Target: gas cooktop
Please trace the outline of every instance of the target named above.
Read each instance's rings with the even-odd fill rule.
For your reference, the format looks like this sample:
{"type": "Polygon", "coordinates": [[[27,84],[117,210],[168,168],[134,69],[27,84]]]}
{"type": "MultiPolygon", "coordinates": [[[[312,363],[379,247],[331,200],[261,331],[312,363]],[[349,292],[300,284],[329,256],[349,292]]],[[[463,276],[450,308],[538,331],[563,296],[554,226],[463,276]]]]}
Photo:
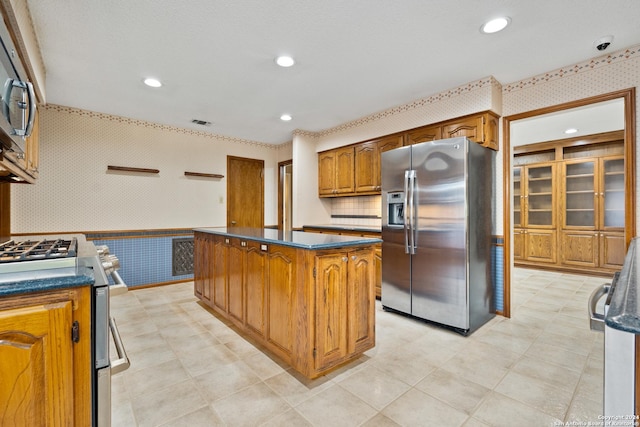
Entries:
{"type": "Polygon", "coordinates": [[[11,240],[4,243],[0,244],[0,263],[6,263],[52,259],[71,258],[75,257],[77,253],[77,238],[69,238],[71,239],[31,240],[19,241],[11,240]]]}
{"type": "Polygon", "coordinates": [[[72,237],[67,239],[49,239],[16,241],[10,240],[0,244],[0,283],[9,282],[20,279],[25,274],[29,274],[29,278],[37,278],[43,275],[53,276],[62,275],[75,275],[77,256],[77,239],[72,237]]]}

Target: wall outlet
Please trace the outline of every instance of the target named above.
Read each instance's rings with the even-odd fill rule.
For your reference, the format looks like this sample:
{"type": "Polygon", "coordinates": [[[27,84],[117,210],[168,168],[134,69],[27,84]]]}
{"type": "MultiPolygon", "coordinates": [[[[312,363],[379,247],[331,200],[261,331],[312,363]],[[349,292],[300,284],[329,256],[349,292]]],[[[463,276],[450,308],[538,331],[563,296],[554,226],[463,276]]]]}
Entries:
{"type": "Polygon", "coordinates": [[[219,203],[222,204],[224,203],[224,196],[219,196],[219,203]]]}

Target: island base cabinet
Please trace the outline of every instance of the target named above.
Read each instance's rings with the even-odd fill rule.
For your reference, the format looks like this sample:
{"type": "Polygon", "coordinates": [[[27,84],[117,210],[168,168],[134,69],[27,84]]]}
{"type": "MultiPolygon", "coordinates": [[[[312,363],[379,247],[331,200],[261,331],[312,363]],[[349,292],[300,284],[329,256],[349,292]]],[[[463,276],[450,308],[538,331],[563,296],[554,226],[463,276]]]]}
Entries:
{"type": "Polygon", "coordinates": [[[64,291],[54,291],[0,299],[0,425],[6,426],[91,425],[91,360],[90,287],[64,291]],[[77,321],[79,325],[80,336],[78,342],[72,342],[71,327],[77,321]]]}
{"type": "MultiPolygon", "coordinates": [[[[195,295],[218,314],[231,321],[241,333],[283,360],[307,378],[315,378],[357,357],[375,345],[375,279],[374,246],[353,249],[311,250],[215,235],[213,239],[205,240],[210,247],[206,250],[196,243],[194,259],[199,260],[193,267],[210,272],[206,274],[194,270],[195,295]],[[206,275],[212,278],[208,281],[213,298],[207,300],[202,289],[206,275]],[[208,262],[204,262],[199,250],[208,254],[208,262]],[[216,300],[216,295],[225,295],[224,303],[216,300]]],[[[205,233],[195,232],[196,237],[205,233]]]]}
{"type": "Polygon", "coordinates": [[[354,354],[359,354],[373,347],[375,343],[375,272],[373,251],[363,250],[320,256],[316,257],[316,285],[317,295],[316,302],[317,308],[315,365],[316,369],[321,370],[332,366],[354,354]]]}

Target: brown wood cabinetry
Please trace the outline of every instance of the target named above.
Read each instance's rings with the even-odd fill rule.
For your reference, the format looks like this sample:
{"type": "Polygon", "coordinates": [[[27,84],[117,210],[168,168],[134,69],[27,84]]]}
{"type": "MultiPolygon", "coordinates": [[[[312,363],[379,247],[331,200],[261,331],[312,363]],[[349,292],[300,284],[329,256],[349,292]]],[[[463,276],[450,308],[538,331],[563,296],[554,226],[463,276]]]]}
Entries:
{"type": "Polygon", "coordinates": [[[381,154],[386,151],[403,146],[403,139],[402,135],[392,135],[386,137],[359,144],[354,147],[355,151],[355,170],[354,174],[355,178],[355,193],[379,194],[381,190],[381,154]]]}
{"type": "MultiPolygon", "coordinates": [[[[322,233],[352,236],[377,238],[381,238],[381,233],[367,232],[362,232],[351,230],[330,229],[322,227],[304,226],[303,229],[306,232],[322,233]]],[[[374,278],[374,285],[376,298],[381,299],[382,267],[382,244],[376,244],[374,252],[374,269],[375,273],[374,278]]]]}
{"type": "Polygon", "coordinates": [[[18,153],[10,151],[4,151],[0,152],[0,179],[10,182],[30,183],[34,183],[38,176],[39,158],[39,114],[37,109],[33,129],[31,135],[25,140],[25,153],[18,153]]]}
{"type": "Polygon", "coordinates": [[[623,146],[620,131],[593,136],[572,145],[570,141],[558,143],[556,147],[545,142],[538,151],[522,149],[523,153],[516,156],[513,172],[514,259],[517,265],[538,265],[574,271],[608,274],[621,268],[626,251],[624,231],[625,227],[625,187],[623,146]]]}
{"type": "Polygon", "coordinates": [[[322,196],[334,196],[353,193],[355,188],[354,177],[354,166],[355,162],[354,155],[354,147],[350,146],[324,152],[319,154],[319,175],[318,179],[319,185],[319,194],[322,196]]]}
{"type": "Polygon", "coordinates": [[[317,302],[316,348],[315,369],[322,370],[329,368],[343,360],[350,354],[360,353],[373,347],[375,340],[375,312],[374,296],[372,280],[373,258],[370,250],[358,250],[317,255],[315,264],[317,291],[319,295],[317,302]]]}
{"type": "Polygon", "coordinates": [[[620,269],[623,263],[625,251],[624,236],[624,160],[622,156],[568,160],[562,163],[563,224],[561,244],[563,264],[587,267],[620,269]]]}
{"type": "MultiPolygon", "coordinates": [[[[310,250],[204,233],[196,231],[195,260],[201,260],[195,263],[194,282],[195,295],[216,312],[231,321],[242,331],[309,378],[314,378],[358,356],[375,345],[374,246],[341,249],[310,250]],[[213,272],[215,278],[219,269],[229,284],[227,310],[215,302],[215,288],[213,301],[202,298],[207,274],[198,270],[213,272]],[[217,256],[217,251],[226,252],[226,256],[217,256]],[[204,249],[203,244],[210,248],[204,249]]],[[[209,286],[216,286],[216,281],[209,280],[209,286]]]]}
{"type": "Polygon", "coordinates": [[[499,117],[490,111],[480,113],[430,125],[336,149],[325,151],[318,154],[318,179],[319,197],[355,196],[381,193],[381,153],[405,145],[409,145],[446,138],[459,137],[466,137],[475,142],[492,149],[498,150],[498,131],[499,117]]]}
{"type": "Polygon", "coordinates": [[[553,190],[556,183],[556,175],[555,164],[550,162],[540,164],[514,167],[514,202],[514,259],[520,261],[531,261],[541,263],[557,263],[556,238],[556,198],[553,190]]]}
{"type": "Polygon", "coordinates": [[[442,138],[465,137],[479,144],[497,151],[499,146],[498,138],[499,120],[498,116],[489,111],[484,113],[453,120],[444,123],[442,127],[442,138]]]}
{"type": "Polygon", "coordinates": [[[32,426],[61,425],[90,426],[91,420],[91,286],[29,294],[0,299],[0,388],[0,419],[3,425],[28,425],[32,426]],[[71,328],[78,321],[80,334],[78,342],[72,342],[71,328]]]}

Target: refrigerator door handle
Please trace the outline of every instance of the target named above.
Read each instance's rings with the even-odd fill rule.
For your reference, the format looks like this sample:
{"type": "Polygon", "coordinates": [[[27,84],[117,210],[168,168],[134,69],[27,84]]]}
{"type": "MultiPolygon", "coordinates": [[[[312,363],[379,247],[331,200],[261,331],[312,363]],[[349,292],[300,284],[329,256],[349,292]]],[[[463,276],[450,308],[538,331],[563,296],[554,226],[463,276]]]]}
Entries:
{"type": "Polygon", "coordinates": [[[404,190],[403,213],[403,222],[404,236],[405,250],[405,254],[409,254],[409,239],[408,234],[410,222],[410,215],[408,209],[408,203],[407,203],[409,192],[409,181],[410,171],[405,169],[404,186],[404,190]]]}
{"type": "Polygon", "coordinates": [[[416,222],[415,217],[416,213],[415,204],[415,196],[416,174],[416,170],[409,170],[409,199],[409,228],[409,254],[415,254],[415,248],[416,222]]]}

